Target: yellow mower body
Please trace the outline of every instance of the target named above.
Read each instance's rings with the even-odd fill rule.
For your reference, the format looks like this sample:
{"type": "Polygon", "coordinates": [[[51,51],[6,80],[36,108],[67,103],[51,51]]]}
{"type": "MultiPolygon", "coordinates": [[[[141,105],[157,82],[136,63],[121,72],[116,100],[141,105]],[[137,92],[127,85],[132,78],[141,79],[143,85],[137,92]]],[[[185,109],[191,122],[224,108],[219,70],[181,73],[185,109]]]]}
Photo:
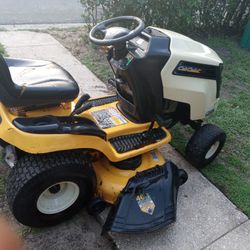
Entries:
{"type": "MultiPolygon", "coordinates": [[[[103,129],[108,137],[105,140],[96,136],[88,135],[62,134],[37,134],[24,132],[14,126],[13,121],[19,116],[18,111],[8,109],[0,103],[0,112],[1,116],[0,131],[0,138],[9,144],[25,152],[32,154],[41,154],[67,150],[82,149],[93,149],[103,154],[111,161],[115,162],[120,161],[139,155],[143,154],[151,150],[153,150],[167,143],[171,140],[171,136],[168,130],[164,128],[161,128],[165,131],[166,135],[162,140],[128,152],[122,153],[118,153],[113,147],[109,141],[109,139],[119,136],[140,133],[148,130],[150,126],[150,123],[141,123],[143,124],[134,123],[123,116],[117,109],[117,102],[112,103],[94,107],[81,114],[81,116],[91,120],[98,124],[92,114],[97,111],[100,111],[108,109],[115,109],[124,120],[124,124],[120,124],[117,120],[117,125],[107,129],[103,129]]],[[[70,103],[62,104],[58,107],[47,108],[26,112],[25,115],[26,118],[49,116],[49,115],[58,116],[69,116],[75,103],[74,102],[70,103]]],[[[118,118],[114,116],[114,120],[118,118]]]]}
{"type": "Polygon", "coordinates": [[[97,192],[98,196],[107,202],[111,204],[115,203],[118,197],[131,178],[135,176],[138,172],[142,172],[153,168],[156,166],[163,166],[166,161],[162,155],[159,150],[153,150],[142,155],[142,161],[139,167],[135,170],[123,170],[116,168],[105,158],[103,158],[93,163],[94,168],[97,180],[97,192]]]}

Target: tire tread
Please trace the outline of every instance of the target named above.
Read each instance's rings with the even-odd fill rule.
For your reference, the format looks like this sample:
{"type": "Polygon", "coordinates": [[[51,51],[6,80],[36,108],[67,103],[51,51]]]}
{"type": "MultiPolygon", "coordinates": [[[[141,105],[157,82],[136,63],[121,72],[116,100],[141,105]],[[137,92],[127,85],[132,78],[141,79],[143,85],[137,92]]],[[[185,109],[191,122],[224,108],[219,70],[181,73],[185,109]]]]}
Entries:
{"type": "MultiPolygon", "coordinates": [[[[9,175],[7,179],[6,187],[6,191],[7,201],[12,212],[15,216],[15,210],[17,206],[15,203],[20,191],[24,188],[26,184],[30,182],[32,179],[41,174],[49,176],[51,170],[60,168],[64,169],[73,168],[79,172],[83,172],[83,176],[88,171],[84,171],[84,169],[88,169],[92,171],[92,165],[90,161],[82,154],[78,151],[62,151],[64,152],[59,152],[37,155],[26,154],[21,158],[17,162],[13,169],[11,170],[9,175]]],[[[25,198],[26,197],[22,197],[23,203],[25,198]]]]}

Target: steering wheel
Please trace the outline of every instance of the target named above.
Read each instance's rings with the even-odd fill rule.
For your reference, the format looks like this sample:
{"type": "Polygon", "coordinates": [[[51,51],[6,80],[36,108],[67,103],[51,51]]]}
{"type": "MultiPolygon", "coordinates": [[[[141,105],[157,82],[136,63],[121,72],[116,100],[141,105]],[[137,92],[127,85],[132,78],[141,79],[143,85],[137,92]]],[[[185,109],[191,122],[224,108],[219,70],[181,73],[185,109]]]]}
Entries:
{"type": "MultiPolygon", "coordinates": [[[[97,24],[97,25],[93,27],[91,31],[90,30],[89,38],[91,42],[97,45],[106,46],[114,45],[122,43],[132,39],[133,38],[137,36],[144,30],[145,26],[144,22],[139,18],[138,17],[130,16],[119,16],[121,17],[117,17],[109,19],[97,24]],[[96,37],[97,33],[102,33],[102,34],[106,35],[107,31],[108,31],[109,27],[119,22],[126,22],[124,21],[136,22],[137,24],[136,28],[130,31],[121,33],[121,35],[115,38],[106,38],[106,36],[102,39],[96,37]]],[[[118,27],[122,29],[124,28],[118,27]]]]}

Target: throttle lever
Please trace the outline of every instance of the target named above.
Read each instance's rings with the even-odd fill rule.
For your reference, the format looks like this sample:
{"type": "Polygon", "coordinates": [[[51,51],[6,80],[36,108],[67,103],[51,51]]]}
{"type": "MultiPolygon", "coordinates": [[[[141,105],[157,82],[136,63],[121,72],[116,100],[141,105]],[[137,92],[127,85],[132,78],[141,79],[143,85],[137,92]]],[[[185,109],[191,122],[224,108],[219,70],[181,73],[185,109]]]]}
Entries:
{"type": "Polygon", "coordinates": [[[73,112],[72,112],[71,116],[76,115],[78,115],[89,109],[93,107],[93,104],[90,102],[89,102],[85,104],[73,112]]]}
{"type": "Polygon", "coordinates": [[[76,110],[82,106],[84,102],[85,102],[90,99],[90,95],[89,94],[85,94],[80,97],[80,98],[77,102],[75,106],[75,110],[76,110]]]}
{"type": "Polygon", "coordinates": [[[75,107],[70,116],[74,116],[75,115],[77,110],[87,101],[88,101],[90,97],[89,94],[86,94],[82,95],[75,105],[75,107]]]}

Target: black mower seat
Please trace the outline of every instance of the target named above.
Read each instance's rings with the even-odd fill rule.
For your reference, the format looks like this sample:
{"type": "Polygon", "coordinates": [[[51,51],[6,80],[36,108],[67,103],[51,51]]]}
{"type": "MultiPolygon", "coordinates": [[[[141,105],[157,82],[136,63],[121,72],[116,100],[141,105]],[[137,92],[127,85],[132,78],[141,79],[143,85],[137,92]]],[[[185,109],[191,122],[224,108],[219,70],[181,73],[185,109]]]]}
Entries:
{"type": "Polygon", "coordinates": [[[71,101],[77,97],[79,93],[79,88],[76,82],[68,72],[55,63],[49,61],[33,60],[29,60],[6,58],[0,57],[0,101],[8,107],[31,107],[51,105],[56,105],[65,102],[71,101]]]}

